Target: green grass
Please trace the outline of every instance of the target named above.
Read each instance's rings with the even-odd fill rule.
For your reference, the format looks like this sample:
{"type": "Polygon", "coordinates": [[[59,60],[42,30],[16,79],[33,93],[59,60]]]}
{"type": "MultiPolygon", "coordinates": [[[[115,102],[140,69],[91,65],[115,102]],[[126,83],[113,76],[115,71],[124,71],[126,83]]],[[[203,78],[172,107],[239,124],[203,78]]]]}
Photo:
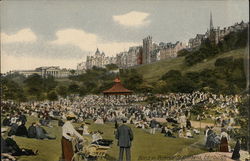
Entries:
{"type": "Polygon", "coordinates": [[[226,57],[232,56],[235,58],[239,58],[244,57],[245,49],[243,48],[241,49],[233,50],[231,51],[216,55],[215,57],[204,60],[202,63],[199,63],[190,67],[185,65],[184,62],[184,57],[180,57],[173,59],[166,60],[162,60],[158,62],[151,64],[143,65],[135,68],[138,72],[142,74],[144,79],[145,80],[149,82],[154,82],[158,80],[162,75],[166,73],[170,70],[179,70],[183,73],[190,72],[196,72],[204,70],[202,69],[214,68],[214,64],[216,60],[216,59],[226,57]]]}
{"type": "MultiPolygon", "coordinates": [[[[193,139],[175,138],[169,138],[158,132],[154,135],[152,135],[142,129],[138,129],[131,126],[134,134],[134,139],[131,150],[132,156],[132,160],[135,161],[140,157],[144,157],[157,158],[160,156],[165,158],[170,157],[181,155],[182,156],[188,156],[201,153],[205,151],[200,143],[203,139],[203,135],[197,136],[193,139]]],[[[57,136],[56,140],[42,140],[30,139],[22,137],[16,137],[14,138],[20,147],[25,148],[36,150],[39,150],[39,154],[36,156],[22,156],[18,158],[21,161],[58,161],[61,155],[61,128],[57,126],[57,121],[52,121],[53,128],[49,128],[45,127],[48,132],[57,136]]],[[[118,159],[119,150],[116,139],[114,137],[114,124],[109,123],[103,125],[91,124],[89,128],[91,131],[97,130],[104,131],[103,138],[115,140],[111,147],[106,158],[100,159],[98,161],[110,161],[118,159]]],[[[28,117],[27,127],[33,122],[39,119],[32,117],[28,117]]],[[[80,126],[77,123],[76,126],[80,126]]]]}

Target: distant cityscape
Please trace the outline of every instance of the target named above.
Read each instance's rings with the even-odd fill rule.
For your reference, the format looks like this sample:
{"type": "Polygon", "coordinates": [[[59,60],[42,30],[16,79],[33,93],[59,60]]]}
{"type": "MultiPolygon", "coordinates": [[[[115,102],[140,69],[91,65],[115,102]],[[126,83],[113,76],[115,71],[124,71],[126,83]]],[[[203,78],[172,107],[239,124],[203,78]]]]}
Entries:
{"type": "Polygon", "coordinates": [[[142,45],[138,46],[129,47],[128,51],[124,51],[116,54],[116,56],[106,56],[105,53],[97,48],[95,53],[91,56],[87,56],[85,62],[81,62],[77,64],[77,70],[62,69],[58,66],[40,67],[33,70],[16,70],[8,72],[7,74],[16,73],[22,74],[26,77],[33,74],[38,74],[44,77],[50,75],[56,78],[62,78],[67,77],[71,75],[77,75],[82,74],[86,72],[86,70],[92,69],[95,65],[97,67],[104,68],[108,64],[116,64],[120,69],[124,68],[128,68],[145,64],[148,64],[167,59],[173,59],[177,57],[177,52],[183,49],[192,50],[199,48],[201,44],[204,40],[209,39],[211,43],[216,44],[223,40],[225,36],[232,32],[240,31],[248,27],[248,23],[243,22],[237,23],[231,26],[222,28],[218,27],[216,29],[213,25],[212,13],[210,16],[210,26],[204,34],[198,34],[193,38],[189,39],[188,44],[185,44],[179,41],[174,43],[170,42],[167,43],[163,42],[158,43],[153,42],[152,36],[148,36],[142,40],[142,45]]]}

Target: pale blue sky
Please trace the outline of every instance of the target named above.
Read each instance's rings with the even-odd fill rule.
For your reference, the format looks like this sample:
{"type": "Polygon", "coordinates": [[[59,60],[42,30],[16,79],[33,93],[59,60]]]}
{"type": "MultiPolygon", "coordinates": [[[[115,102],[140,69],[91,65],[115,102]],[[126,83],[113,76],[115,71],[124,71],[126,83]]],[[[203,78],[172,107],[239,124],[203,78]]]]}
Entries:
{"type": "Polygon", "coordinates": [[[209,25],[209,20],[210,10],[213,14],[213,23],[215,27],[219,26],[223,27],[232,25],[243,20],[248,22],[248,0],[219,0],[215,1],[195,0],[191,1],[183,0],[174,0],[170,1],[156,0],[139,0],[135,1],[129,0],[122,1],[118,0],[108,0],[102,1],[92,0],[75,0],[71,1],[67,0],[31,0],[16,1],[12,0],[5,0],[1,2],[1,25],[2,53],[1,68],[2,72],[17,69],[27,69],[45,65],[58,65],[62,67],[72,68],[76,68],[76,64],[84,60],[87,54],[95,52],[97,46],[108,55],[113,55],[120,51],[127,50],[129,46],[142,44],[142,39],[148,35],[152,36],[154,42],[171,42],[180,41],[187,42],[189,38],[193,37],[198,33],[205,33],[209,25]]]}

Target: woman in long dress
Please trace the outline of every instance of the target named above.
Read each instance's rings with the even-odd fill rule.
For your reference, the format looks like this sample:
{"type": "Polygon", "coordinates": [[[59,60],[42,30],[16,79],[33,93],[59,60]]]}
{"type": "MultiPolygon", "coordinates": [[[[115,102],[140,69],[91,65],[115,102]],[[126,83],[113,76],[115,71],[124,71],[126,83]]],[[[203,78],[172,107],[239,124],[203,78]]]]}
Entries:
{"type": "Polygon", "coordinates": [[[83,140],[83,138],[74,128],[72,124],[72,121],[68,119],[68,121],[66,121],[62,127],[62,138],[61,142],[62,146],[62,159],[64,159],[64,161],[71,161],[73,157],[74,154],[72,142],[73,137],[75,136],[81,140],[83,140]]]}
{"type": "Polygon", "coordinates": [[[226,130],[222,130],[221,136],[220,147],[220,152],[229,152],[228,143],[229,139],[229,135],[224,131],[226,130]]]}

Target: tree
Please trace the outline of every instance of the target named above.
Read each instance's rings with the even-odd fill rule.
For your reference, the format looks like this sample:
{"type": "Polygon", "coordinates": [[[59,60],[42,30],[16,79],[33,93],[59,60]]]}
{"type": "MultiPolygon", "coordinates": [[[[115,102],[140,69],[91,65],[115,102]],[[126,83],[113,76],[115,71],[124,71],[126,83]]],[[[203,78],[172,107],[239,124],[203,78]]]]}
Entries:
{"type": "Polygon", "coordinates": [[[47,99],[51,101],[54,101],[58,99],[57,93],[54,91],[50,91],[47,95],[47,99]]]}
{"type": "Polygon", "coordinates": [[[79,85],[75,84],[77,83],[74,83],[70,84],[68,88],[68,92],[71,94],[75,94],[79,93],[79,85]]]}
{"type": "Polygon", "coordinates": [[[68,92],[68,90],[66,86],[61,85],[57,87],[56,90],[56,91],[58,94],[59,95],[65,98],[67,96],[68,92]]]}
{"type": "Polygon", "coordinates": [[[182,76],[181,72],[177,70],[171,70],[169,71],[160,78],[163,80],[170,80],[168,79],[175,80],[179,80],[182,76]]]}
{"type": "Polygon", "coordinates": [[[118,68],[119,67],[115,64],[108,64],[106,65],[105,66],[108,71],[114,70],[117,70],[118,68]]]}
{"type": "Polygon", "coordinates": [[[187,55],[191,53],[191,52],[186,49],[183,49],[177,52],[177,57],[187,56],[187,55]]]}
{"type": "Polygon", "coordinates": [[[128,69],[126,70],[122,70],[122,72],[120,74],[121,80],[122,80],[125,87],[129,89],[133,89],[135,91],[139,91],[140,87],[140,86],[143,82],[143,78],[142,75],[137,72],[137,70],[133,69],[128,69]]]}
{"type": "Polygon", "coordinates": [[[74,69],[70,70],[70,72],[73,76],[76,72],[76,70],[72,70],[74,69]]]}
{"type": "Polygon", "coordinates": [[[40,99],[41,99],[42,93],[44,89],[43,88],[44,84],[43,86],[43,80],[41,76],[37,74],[34,74],[30,76],[24,81],[26,88],[27,86],[27,91],[29,95],[35,96],[37,100],[40,99]]]}
{"type": "Polygon", "coordinates": [[[26,96],[25,96],[23,88],[17,83],[8,78],[1,78],[2,93],[2,97],[4,100],[8,100],[8,99],[20,102],[23,102],[27,100],[26,96]]]}
{"type": "Polygon", "coordinates": [[[44,89],[47,93],[48,92],[55,89],[58,83],[56,82],[53,76],[48,76],[48,77],[43,79],[43,83],[44,89]]]}

